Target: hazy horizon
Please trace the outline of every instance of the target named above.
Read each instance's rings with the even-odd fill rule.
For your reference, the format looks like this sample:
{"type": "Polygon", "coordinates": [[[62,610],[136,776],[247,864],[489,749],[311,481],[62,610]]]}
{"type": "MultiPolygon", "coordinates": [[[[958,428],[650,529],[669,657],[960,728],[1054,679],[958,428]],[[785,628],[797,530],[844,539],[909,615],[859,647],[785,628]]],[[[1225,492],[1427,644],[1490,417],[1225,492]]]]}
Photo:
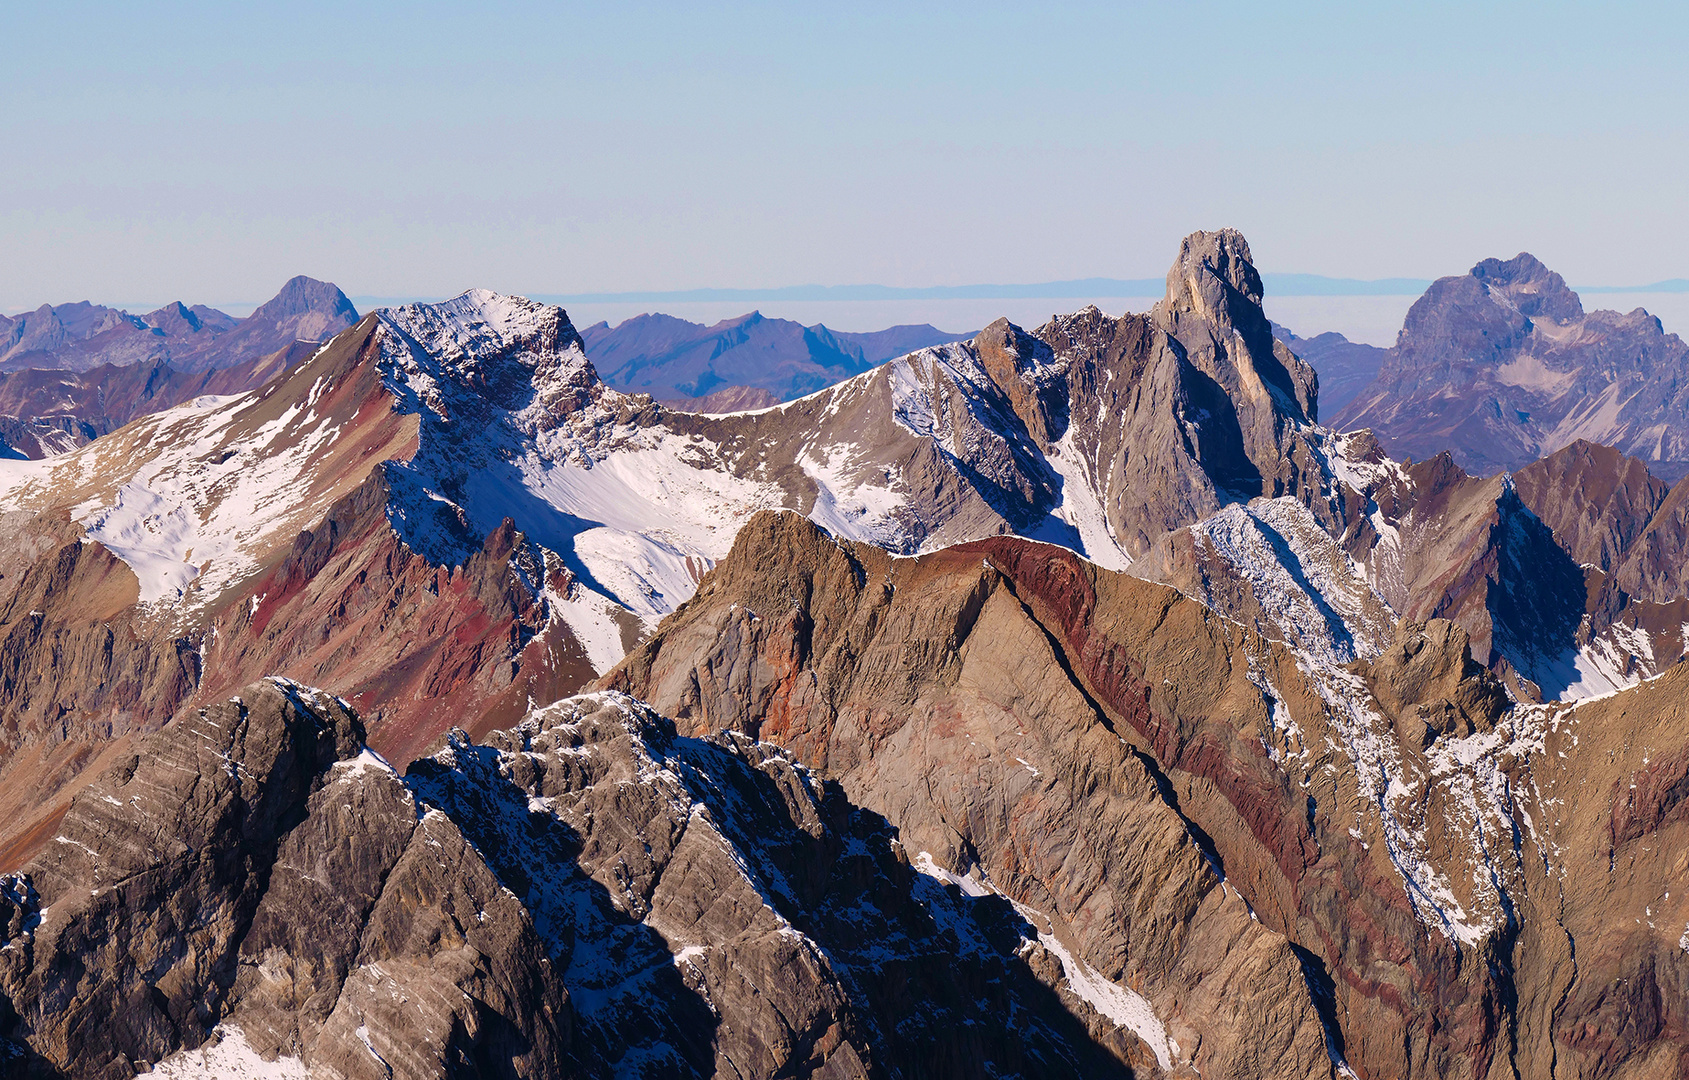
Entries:
{"type": "MultiPolygon", "coordinates": [[[[1070,313],[1091,303],[1110,315],[1147,311],[1154,298],[1071,297],[997,300],[771,301],[746,305],[732,300],[658,305],[634,304],[564,303],[572,323],[583,328],[603,320],[614,326],[641,314],[660,313],[708,326],[758,310],[765,316],[813,325],[820,323],[836,331],[873,332],[897,325],[928,324],[948,333],[974,332],[1001,316],[1025,327],[1036,327],[1055,314],[1070,313]]],[[[1304,338],[1334,330],[1350,340],[1385,347],[1393,345],[1406,313],[1416,295],[1268,295],[1264,301],[1268,316],[1304,338]]],[[[1625,311],[1641,306],[1660,319],[1666,331],[1689,337],[1689,292],[1594,293],[1584,298],[1587,311],[1603,308],[1625,311]]],[[[229,304],[219,309],[243,318],[256,304],[229,304]]],[[[361,314],[374,309],[369,297],[351,296],[361,314]]],[[[141,313],[152,308],[130,307],[131,313],[141,313]]]]}
{"type": "Polygon", "coordinates": [[[301,271],[366,295],[451,295],[465,284],[553,294],[864,281],[903,286],[1161,276],[1189,231],[1231,225],[1246,233],[1258,265],[1344,278],[1433,278],[1527,249],[1571,280],[1631,285],[1686,276],[1689,69],[1675,60],[1689,17],[1679,6],[1637,4],[1591,12],[1565,5],[1286,8],[1279,5],[853,6],[845,10],[742,3],[696,10],[663,6],[301,4],[283,8],[177,5],[27,6],[9,14],[15,54],[1,76],[0,310],[14,311],[86,297],[261,298],[301,271]]]}

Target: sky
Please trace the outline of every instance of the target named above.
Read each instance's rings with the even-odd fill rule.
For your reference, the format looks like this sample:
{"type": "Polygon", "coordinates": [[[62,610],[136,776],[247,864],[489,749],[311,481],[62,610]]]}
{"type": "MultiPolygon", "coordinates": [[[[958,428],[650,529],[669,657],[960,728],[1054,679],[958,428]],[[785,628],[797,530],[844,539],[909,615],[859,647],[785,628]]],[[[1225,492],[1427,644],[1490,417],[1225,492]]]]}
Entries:
{"type": "Polygon", "coordinates": [[[1243,230],[1262,270],[1358,278],[1435,277],[1529,249],[1575,284],[1629,285],[1689,276],[1689,5],[1274,4],[1241,4],[318,4],[13,4],[7,11],[8,58],[0,78],[0,312],[83,298],[124,305],[261,301],[297,272],[337,282],[351,295],[446,296],[472,286],[539,294],[859,283],[911,286],[1161,276],[1186,232],[1229,225],[1243,230]]]}

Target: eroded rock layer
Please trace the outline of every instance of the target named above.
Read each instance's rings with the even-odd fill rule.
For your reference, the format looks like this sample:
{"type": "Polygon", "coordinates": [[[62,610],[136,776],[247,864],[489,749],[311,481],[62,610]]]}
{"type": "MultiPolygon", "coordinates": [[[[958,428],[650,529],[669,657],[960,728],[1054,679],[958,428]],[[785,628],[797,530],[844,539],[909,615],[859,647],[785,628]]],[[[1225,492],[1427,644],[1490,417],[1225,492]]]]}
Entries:
{"type": "Polygon", "coordinates": [[[1632,458],[1579,442],[1515,475],[1473,477],[1447,455],[1397,463],[1373,434],[1321,428],[1314,373],[1271,333],[1246,242],[1225,229],[1187,238],[1153,312],[1114,318],[1086,309],[1029,332],[1004,321],[760,413],[692,415],[604,387],[562,309],[485,292],[373,314],[250,393],[166,409],[49,461],[0,461],[0,868],[26,874],[7,882],[7,1024],[38,1070],[113,1075],[143,1060],[214,1075],[248,1059],[322,1075],[944,1075],[1643,1076],[1674,1066],[1682,1047],[1682,898],[1671,895],[1684,742],[1672,694],[1684,677],[1683,500],[1632,458]],[[597,678],[608,695],[559,702],[597,678]]]}
{"type": "Polygon", "coordinates": [[[460,735],[401,776],[361,744],[362,725],[339,699],[283,681],[266,681],[223,704],[188,712],[78,796],[53,843],[21,872],[0,879],[0,992],[10,1075],[126,1076],[150,1066],[167,1076],[211,1076],[236,1067],[312,1077],[553,1076],[1128,1076],[1152,1073],[1180,1051],[1136,997],[1076,959],[1042,916],[966,880],[959,886],[909,857],[894,828],[772,746],[730,733],[687,739],[652,710],[615,693],[574,698],[537,711],[483,745],[460,735]]]}
{"type": "Polygon", "coordinates": [[[1630,699],[1644,713],[1617,726],[1630,740],[1643,730],[1655,756],[1685,744],[1674,689],[1689,673],[1681,664],[1649,687],[1581,706],[1520,706],[1470,654],[1468,635],[1447,620],[1400,624],[1375,658],[1332,667],[1256,635],[1165,588],[1103,571],[1057,548],[1004,537],[904,561],[834,541],[797,516],[759,516],[686,607],[608,679],[698,731],[731,728],[784,744],[957,873],[977,869],[1010,897],[1068,920],[1088,961],[1143,991],[1205,1074],[1255,1075],[1261,1054],[1289,1063],[1304,1046],[1283,1010],[1299,1000],[1308,1026],[1325,1007],[1335,1053],[1362,1077],[1640,1075],[1685,1051],[1677,1004],[1653,1006],[1646,1031],[1593,1039],[1605,977],[1572,961],[1587,947],[1607,951],[1616,915],[1632,926],[1656,985],[1678,985],[1689,965],[1680,945],[1689,899],[1613,885],[1592,901],[1580,931],[1568,922],[1569,882],[1611,880],[1615,844],[1674,819],[1675,796],[1632,794],[1616,779],[1580,818],[1567,812],[1567,789],[1616,751],[1607,715],[1630,699]],[[1277,1016],[1270,1032],[1226,1033],[1212,998],[1217,977],[1245,1014],[1277,1016]],[[1231,895],[1270,937],[1257,947],[1216,928],[1231,895]],[[1206,961],[1217,939],[1230,942],[1223,962],[1206,961]],[[1187,905],[1158,920],[1170,895],[1187,905]]]}

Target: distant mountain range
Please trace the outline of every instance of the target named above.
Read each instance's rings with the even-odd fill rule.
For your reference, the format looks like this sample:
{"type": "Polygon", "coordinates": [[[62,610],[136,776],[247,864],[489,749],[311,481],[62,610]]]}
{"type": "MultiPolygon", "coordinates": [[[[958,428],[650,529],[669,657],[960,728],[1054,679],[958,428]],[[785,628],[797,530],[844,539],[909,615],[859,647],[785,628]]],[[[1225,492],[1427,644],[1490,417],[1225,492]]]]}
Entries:
{"type": "Polygon", "coordinates": [[[261,385],[310,355],[320,343],[313,341],[295,341],[283,349],[230,366],[193,372],[178,370],[160,359],[122,365],[105,364],[79,372],[64,369],[34,368],[0,372],[0,457],[37,459],[65,453],[141,417],[203,398],[243,393],[261,385]]]}
{"type": "Polygon", "coordinates": [[[47,368],[85,371],[105,365],[119,366],[165,360],[177,371],[194,372],[233,366],[288,348],[295,340],[324,341],[357,321],[357,310],[335,285],[299,275],[286,283],[277,295],[241,320],[205,305],[189,306],[177,301],[141,316],[84,301],[60,305],[45,304],[35,310],[10,317],[0,316],[0,370],[47,368]]]}
{"type": "MultiPolygon", "coordinates": [[[[1054,299],[1121,297],[1155,299],[1164,294],[1164,278],[1124,279],[1093,277],[1036,283],[906,287],[871,284],[843,285],[802,285],[765,288],[710,288],[530,295],[531,299],[554,304],[612,303],[643,304],[711,302],[836,301],[1054,299]]],[[[1430,279],[1400,278],[1365,280],[1306,274],[1266,274],[1261,276],[1269,295],[1417,295],[1430,284],[1430,279]]],[[[444,298],[428,297],[360,296],[353,298],[365,309],[444,298]]]]}
{"type": "MultiPolygon", "coordinates": [[[[142,316],[85,302],[50,305],[0,323],[0,457],[40,458],[68,452],[139,417],[206,396],[243,393],[304,358],[311,347],[357,321],[356,308],[335,285],[296,276],[276,296],[243,320],[206,306],[175,303],[142,316]]],[[[973,336],[947,333],[928,325],[897,326],[867,334],[842,332],[752,313],[708,326],[660,314],[638,316],[613,327],[604,322],[588,327],[581,336],[609,386],[625,392],[650,394],[672,407],[695,412],[731,412],[765,407],[834,384],[900,355],[973,336]]]]}
{"type": "Polygon", "coordinates": [[[1361,342],[1352,342],[1340,333],[1329,331],[1307,338],[1300,337],[1286,327],[1273,323],[1274,337],[1286,343],[1295,354],[1312,365],[1320,377],[1320,403],[1324,416],[1335,416],[1357,395],[1372,382],[1389,350],[1361,342]]]}
{"type": "MultiPolygon", "coordinates": [[[[368,1077],[1106,1078],[1120,1080],[1673,1076],[1689,1055],[1689,710],[1688,480],[1671,487],[1616,450],[1576,443],[1510,476],[1469,476],[1446,454],[1396,461],[1369,435],[1321,426],[1316,372],[1271,330],[1248,243],[1233,229],[1188,236],[1150,310],[1115,317],[1089,306],[1028,330],[998,319],[968,341],[922,348],[794,401],[751,413],[698,416],[608,387],[563,309],[486,291],[372,313],[245,395],[196,399],[46,460],[0,463],[0,1072],[18,1077],[368,1077]]],[[[1436,349],[1453,370],[1487,361],[1472,342],[1558,363],[1520,343],[1600,332],[1550,276],[1517,259],[1434,289],[1373,383],[1436,349]]],[[[650,321],[625,356],[682,348],[697,331],[650,321]]],[[[1619,369],[1629,338],[1579,360],[1580,379],[1619,369]]]]}
{"type": "Polygon", "coordinates": [[[661,314],[639,315],[612,328],[606,321],[585,328],[581,333],[586,349],[606,384],[620,391],[651,394],[663,402],[712,412],[771,404],[821,389],[889,360],[928,347],[968,338],[974,335],[945,333],[929,325],[905,325],[868,333],[836,332],[820,324],[810,326],[753,312],[708,326],[661,314]]]}
{"type": "MultiPolygon", "coordinates": [[[[530,295],[531,299],[554,304],[612,303],[643,304],[708,302],[839,301],[1040,299],[1103,298],[1160,298],[1166,285],[1162,278],[1124,279],[1095,277],[1035,283],[908,287],[869,284],[847,285],[804,285],[763,288],[710,288],[530,295]]],[[[1261,276],[1267,296],[1418,296],[1433,283],[1431,279],[1413,278],[1356,279],[1294,273],[1266,273],[1261,276]]],[[[1642,285],[1579,286],[1586,293],[1689,292],[1689,279],[1679,278],[1642,285]]],[[[438,301],[444,297],[357,296],[352,299],[365,309],[422,301],[438,301]]]]}
{"type": "Polygon", "coordinates": [[[65,453],[140,417],[203,397],[245,393],[307,356],[314,347],[357,321],[357,310],[335,285],[299,275],[245,318],[236,318],[214,308],[175,302],[141,316],[84,301],[42,307],[13,317],[0,316],[0,458],[39,458],[65,453]]]}

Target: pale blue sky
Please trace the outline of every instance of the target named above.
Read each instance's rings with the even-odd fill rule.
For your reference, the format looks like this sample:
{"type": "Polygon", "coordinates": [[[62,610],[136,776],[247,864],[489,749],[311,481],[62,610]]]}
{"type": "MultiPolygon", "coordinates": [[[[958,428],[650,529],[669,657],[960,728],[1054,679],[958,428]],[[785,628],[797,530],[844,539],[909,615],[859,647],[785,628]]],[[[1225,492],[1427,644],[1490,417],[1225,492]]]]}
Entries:
{"type": "Polygon", "coordinates": [[[1159,275],[1186,231],[1229,224],[1245,230],[1264,269],[1352,277],[1433,277],[1528,248],[1577,283],[1633,284],[1689,275],[1689,16],[1682,5],[1255,4],[1043,5],[572,5],[570,4],[8,5],[0,109],[0,311],[81,298],[121,302],[261,300],[295,272],[334,280],[355,295],[443,295],[472,285],[536,293],[860,283],[919,285],[1159,275]]]}

